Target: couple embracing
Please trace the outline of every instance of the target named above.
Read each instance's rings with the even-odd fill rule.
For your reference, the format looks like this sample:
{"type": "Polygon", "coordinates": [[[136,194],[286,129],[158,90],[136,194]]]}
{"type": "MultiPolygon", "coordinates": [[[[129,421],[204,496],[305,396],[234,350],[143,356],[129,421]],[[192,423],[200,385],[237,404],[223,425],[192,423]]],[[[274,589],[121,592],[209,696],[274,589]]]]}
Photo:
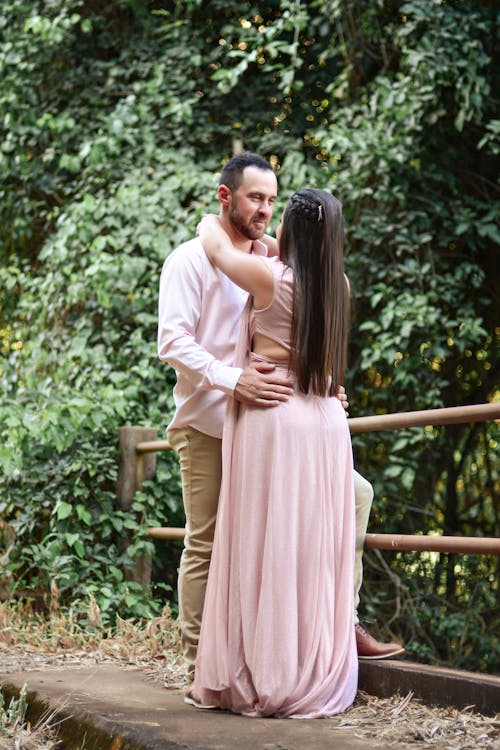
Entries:
{"type": "Polygon", "coordinates": [[[344,273],[341,202],[325,190],[301,188],[288,200],[274,239],[265,234],[277,194],[277,179],[267,160],[246,151],[232,158],[222,169],[218,191],[220,214],[202,219],[197,238],[181,245],[167,258],[161,275],[158,338],[159,357],[176,368],[175,414],[168,428],[168,439],[179,454],[186,516],[186,538],[179,571],[179,625],[191,683],[185,700],[196,706],[227,709],[244,715],[307,718],[331,716],[352,705],[357,689],[358,657],[383,658],[404,651],[400,645],[379,643],[357,622],[356,612],[362,576],[362,547],[373,495],[371,485],[354,470],[343,388],[349,313],[349,286],[344,273]]]}

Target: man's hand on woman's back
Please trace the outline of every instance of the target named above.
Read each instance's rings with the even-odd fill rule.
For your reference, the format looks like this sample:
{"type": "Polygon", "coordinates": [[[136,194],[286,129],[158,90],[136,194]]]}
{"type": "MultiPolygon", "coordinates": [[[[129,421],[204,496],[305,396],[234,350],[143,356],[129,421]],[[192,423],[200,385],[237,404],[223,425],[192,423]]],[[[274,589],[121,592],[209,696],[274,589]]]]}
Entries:
{"type": "Polygon", "coordinates": [[[268,407],[276,406],[286,401],[294,393],[291,380],[274,372],[276,366],[271,363],[259,362],[248,365],[243,371],[235,387],[234,398],[239,401],[247,404],[268,407]]]}

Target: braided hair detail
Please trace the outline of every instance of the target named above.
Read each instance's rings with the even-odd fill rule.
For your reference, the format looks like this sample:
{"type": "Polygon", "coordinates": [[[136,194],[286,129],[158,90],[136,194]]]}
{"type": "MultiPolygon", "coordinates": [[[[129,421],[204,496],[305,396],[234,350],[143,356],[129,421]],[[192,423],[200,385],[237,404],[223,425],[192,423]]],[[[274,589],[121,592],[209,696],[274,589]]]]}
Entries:
{"type": "Polygon", "coordinates": [[[316,223],[320,223],[323,219],[323,208],[321,204],[306,196],[296,193],[290,198],[289,205],[289,210],[292,214],[295,211],[300,211],[301,214],[310,221],[316,223]]]}

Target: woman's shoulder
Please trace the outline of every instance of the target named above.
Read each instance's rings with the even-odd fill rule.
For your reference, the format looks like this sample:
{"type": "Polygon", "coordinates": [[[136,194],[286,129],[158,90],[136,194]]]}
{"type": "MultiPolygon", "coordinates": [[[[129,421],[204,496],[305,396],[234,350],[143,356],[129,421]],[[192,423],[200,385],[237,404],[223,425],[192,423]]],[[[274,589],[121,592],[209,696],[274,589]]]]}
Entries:
{"type": "Polygon", "coordinates": [[[274,281],[274,297],[275,301],[279,299],[286,301],[293,292],[293,273],[292,269],[277,257],[273,257],[269,258],[265,258],[273,275],[274,281]]]}
{"type": "Polygon", "coordinates": [[[264,256],[259,256],[264,260],[271,270],[275,275],[283,275],[283,273],[291,273],[291,269],[287,265],[282,262],[278,256],[270,256],[272,257],[264,256]]]}

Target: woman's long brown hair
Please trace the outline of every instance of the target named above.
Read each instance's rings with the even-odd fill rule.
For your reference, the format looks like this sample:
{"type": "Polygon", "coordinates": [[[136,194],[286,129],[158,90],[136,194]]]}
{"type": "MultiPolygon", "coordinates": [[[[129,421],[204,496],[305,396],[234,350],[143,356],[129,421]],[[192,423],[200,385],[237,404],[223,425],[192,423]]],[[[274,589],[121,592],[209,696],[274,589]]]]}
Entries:
{"type": "Polygon", "coordinates": [[[280,257],[285,264],[292,268],[294,275],[293,312],[292,319],[292,351],[290,368],[296,375],[299,389],[305,393],[337,395],[339,386],[343,383],[346,364],[347,342],[349,319],[349,292],[346,278],[344,274],[342,204],[333,196],[325,190],[305,188],[300,190],[291,197],[285,209],[280,240],[280,257]]]}

